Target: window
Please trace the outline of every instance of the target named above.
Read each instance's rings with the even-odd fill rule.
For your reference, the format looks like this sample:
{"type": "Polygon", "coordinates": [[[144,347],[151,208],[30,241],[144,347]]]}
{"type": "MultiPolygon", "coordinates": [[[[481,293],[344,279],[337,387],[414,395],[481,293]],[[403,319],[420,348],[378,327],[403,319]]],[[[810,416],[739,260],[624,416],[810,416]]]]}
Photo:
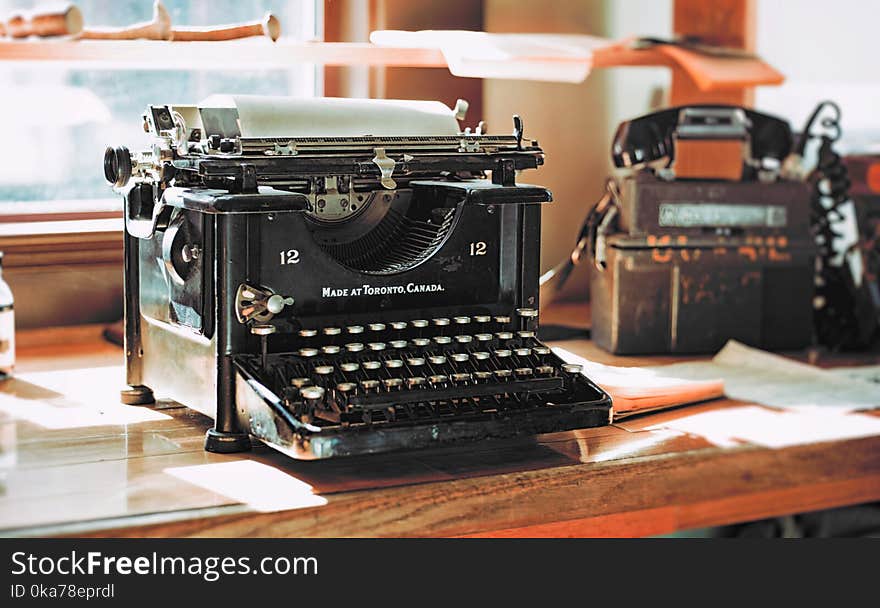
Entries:
{"type": "MultiPolygon", "coordinates": [[[[0,90],[3,96],[0,128],[4,141],[0,151],[0,213],[27,213],[41,207],[40,202],[52,201],[51,210],[97,210],[118,209],[121,203],[110,191],[102,176],[103,148],[110,144],[134,147],[146,142],[140,118],[146,105],[158,103],[195,103],[213,93],[234,93],[314,96],[319,80],[314,66],[292,62],[290,68],[265,70],[256,65],[250,70],[186,70],[186,58],[183,54],[175,65],[156,65],[149,69],[101,69],[84,64],[0,63],[0,90]]],[[[270,11],[280,19],[283,37],[302,41],[315,38],[320,12],[316,0],[289,0],[242,2],[235,0],[162,0],[175,25],[204,25],[251,21],[270,11]]],[[[118,0],[111,3],[95,0],[78,0],[86,25],[122,26],[150,20],[153,8],[150,0],[118,0]]],[[[32,8],[32,0],[0,0],[0,15],[32,8]]]]}
{"type": "Polygon", "coordinates": [[[840,149],[844,152],[877,151],[880,131],[877,127],[877,100],[880,95],[880,81],[877,76],[875,54],[869,51],[876,38],[876,25],[880,16],[880,5],[862,0],[838,0],[832,3],[821,0],[801,0],[794,11],[791,3],[778,0],[760,0],[757,5],[757,53],[786,75],[786,82],[780,87],[758,87],[756,95],[756,109],[786,117],[798,131],[817,103],[825,99],[836,101],[842,109],[841,123],[843,134],[840,149]]]}

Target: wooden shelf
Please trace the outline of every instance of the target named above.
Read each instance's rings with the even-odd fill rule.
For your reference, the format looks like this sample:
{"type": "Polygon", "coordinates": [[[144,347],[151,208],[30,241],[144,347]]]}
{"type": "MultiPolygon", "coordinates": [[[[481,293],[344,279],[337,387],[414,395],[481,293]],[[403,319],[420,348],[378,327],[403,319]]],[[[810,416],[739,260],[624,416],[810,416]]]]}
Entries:
{"type": "Polygon", "coordinates": [[[129,41],[48,40],[0,41],[0,66],[5,62],[30,62],[54,64],[81,64],[87,68],[138,69],[264,69],[268,68],[285,69],[299,63],[331,66],[360,65],[399,67],[403,66],[445,68],[446,62],[441,52],[433,49],[405,49],[379,46],[367,43],[341,43],[301,42],[282,39],[276,42],[262,39],[216,42],[175,42],[140,40],[129,41]]]}

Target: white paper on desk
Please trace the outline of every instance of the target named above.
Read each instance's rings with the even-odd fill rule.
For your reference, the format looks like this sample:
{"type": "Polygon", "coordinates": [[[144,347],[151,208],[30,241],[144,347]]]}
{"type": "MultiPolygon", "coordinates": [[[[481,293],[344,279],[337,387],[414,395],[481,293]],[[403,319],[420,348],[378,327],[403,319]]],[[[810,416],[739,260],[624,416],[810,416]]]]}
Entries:
{"type": "Polygon", "coordinates": [[[880,387],[876,383],[826,370],[741,344],[731,340],[711,361],[678,363],[659,367],[648,368],[679,377],[695,379],[723,378],[726,396],[733,399],[784,408],[834,408],[844,410],[872,409],[880,405],[880,387]]]}
{"type": "Polygon", "coordinates": [[[880,385],[880,365],[870,365],[868,366],[844,367],[840,367],[828,369],[829,372],[844,377],[854,378],[863,381],[871,382],[880,385]]]}
{"type": "Polygon", "coordinates": [[[696,380],[686,379],[667,374],[660,367],[654,370],[637,367],[619,367],[604,365],[588,360],[557,346],[552,349],[564,361],[581,365],[585,375],[611,395],[613,402],[614,419],[619,420],[632,415],[674,407],[723,397],[724,388],[721,379],[696,380]]]}
{"type": "Polygon", "coordinates": [[[442,52],[452,74],[463,77],[515,79],[575,83],[583,82],[591,70],[593,49],[614,44],[609,40],[593,36],[573,34],[509,34],[454,30],[440,30],[410,31],[384,30],[370,33],[370,41],[375,45],[405,48],[427,48],[438,49],[442,52]]]}
{"type": "Polygon", "coordinates": [[[781,448],[789,446],[880,435],[880,418],[873,416],[830,409],[810,409],[791,411],[772,410],[753,405],[720,409],[688,415],[649,427],[645,430],[671,430],[701,437],[720,447],[734,447],[744,442],[771,448],[781,448]]]}

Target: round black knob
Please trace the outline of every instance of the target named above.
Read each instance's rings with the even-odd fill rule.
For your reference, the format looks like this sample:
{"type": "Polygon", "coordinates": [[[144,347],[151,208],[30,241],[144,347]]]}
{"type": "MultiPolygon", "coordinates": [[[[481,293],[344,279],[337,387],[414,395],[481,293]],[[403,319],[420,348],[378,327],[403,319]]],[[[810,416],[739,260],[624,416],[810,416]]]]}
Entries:
{"type": "Polygon", "coordinates": [[[122,187],[126,185],[130,179],[132,174],[132,160],[130,152],[127,147],[123,146],[106,148],[104,155],[104,175],[107,182],[116,187],[122,187]]]}

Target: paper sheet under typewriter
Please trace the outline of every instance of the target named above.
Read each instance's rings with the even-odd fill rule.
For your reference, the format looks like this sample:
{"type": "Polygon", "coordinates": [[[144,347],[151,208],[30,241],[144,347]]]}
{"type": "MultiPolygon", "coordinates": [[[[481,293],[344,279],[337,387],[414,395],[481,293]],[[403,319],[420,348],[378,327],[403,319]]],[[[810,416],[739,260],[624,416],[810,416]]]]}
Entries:
{"type": "Polygon", "coordinates": [[[212,97],[197,106],[151,105],[143,118],[151,143],[143,152],[108,147],[104,175],[125,197],[126,322],[127,402],[147,404],[156,396],[173,399],[215,418],[205,449],[224,452],[247,450],[252,436],[296,458],[315,459],[601,425],[610,420],[610,398],[572,366],[565,364],[537,339],[540,205],[552,199],[544,187],[516,183],[517,174],[543,164],[543,150],[523,136],[521,120],[515,118],[513,135],[496,136],[458,128],[466,104],[452,110],[438,102],[222,97],[212,97]]]}

